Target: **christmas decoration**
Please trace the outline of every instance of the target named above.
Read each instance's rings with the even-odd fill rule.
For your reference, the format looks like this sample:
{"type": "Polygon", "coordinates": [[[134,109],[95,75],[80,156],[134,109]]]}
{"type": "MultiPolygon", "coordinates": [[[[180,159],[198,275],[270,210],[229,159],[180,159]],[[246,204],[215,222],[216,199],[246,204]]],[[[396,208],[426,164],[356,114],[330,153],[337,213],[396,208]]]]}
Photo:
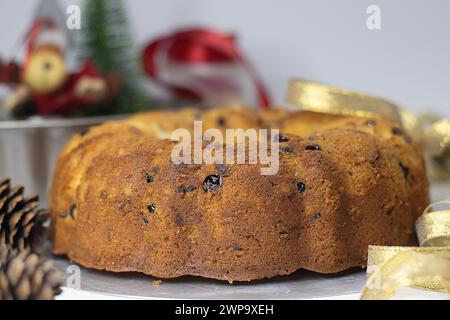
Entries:
{"type": "Polygon", "coordinates": [[[21,72],[20,68],[18,64],[14,62],[4,62],[0,57],[0,84],[13,85],[14,85],[20,82],[20,72],[21,72]]]}
{"type": "Polygon", "coordinates": [[[54,22],[50,20],[37,20],[27,35],[28,43],[24,66],[15,68],[14,62],[3,68],[3,82],[11,83],[15,76],[14,69],[20,69],[20,82],[14,86],[13,91],[5,100],[4,107],[17,117],[25,117],[36,113],[42,115],[73,113],[75,109],[84,106],[100,105],[109,103],[120,93],[121,81],[119,77],[113,73],[104,75],[87,59],[78,72],[70,72],[65,64],[66,40],[62,31],[56,27],[54,22]]]}
{"type": "Polygon", "coordinates": [[[74,49],[75,43],[75,35],[78,30],[76,29],[71,30],[67,26],[67,16],[66,11],[61,5],[60,1],[48,0],[40,0],[36,8],[34,17],[34,21],[53,21],[54,25],[61,31],[63,36],[65,40],[65,44],[67,53],[69,53],[74,49]]]}
{"type": "Polygon", "coordinates": [[[40,260],[38,255],[24,251],[20,252],[16,250],[11,250],[9,247],[0,245],[0,300],[51,300],[57,295],[61,293],[62,277],[60,273],[54,269],[52,261],[46,260],[40,260]]]}
{"type": "Polygon", "coordinates": [[[142,110],[148,107],[148,102],[142,89],[140,83],[142,78],[139,71],[138,54],[135,48],[127,20],[125,9],[121,0],[85,0],[82,10],[83,14],[83,27],[80,31],[81,35],[78,57],[81,62],[87,59],[91,59],[100,69],[104,73],[117,72],[123,81],[123,90],[117,100],[111,108],[111,111],[117,113],[129,113],[142,110]]]}
{"type": "Polygon", "coordinates": [[[145,48],[142,59],[145,71],[154,81],[170,90],[176,97],[196,101],[210,106],[225,105],[242,105],[267,107],[270,103],[267,91],[259,78],[238,50],[234,36],[207,29],[192,29],[175,32],[171,35],[154,40],[145,48]]]}
{"type": "MultiPolygon", "coordinates": [[[[51,0],[40,0],[35,12],[34,21],[41,23],[45,21],[50,22],[60,30],[64,40],[66,51],[73,49],[74,41],[73,32],[66,27],[66,14],[57,1],[51,0]]],[[[4,84],[15,85],[20,83],[21,77],[21,72],[20,67],[15,61],[7,62],[3,61],[0,56],[0,84],[4,84]]]]}
{"type": "Polygon", "coordinates": [[[22,187],[11,188],[9,179],[0,184],[0,246],[4,245],[20,251],[28,250],[34,253],[41,253],[46,236],[46,223],[49,218],[47,211],[37,209],[38,205],[38,198],[25,199],[23,194],[25,189],[22,187]]]}

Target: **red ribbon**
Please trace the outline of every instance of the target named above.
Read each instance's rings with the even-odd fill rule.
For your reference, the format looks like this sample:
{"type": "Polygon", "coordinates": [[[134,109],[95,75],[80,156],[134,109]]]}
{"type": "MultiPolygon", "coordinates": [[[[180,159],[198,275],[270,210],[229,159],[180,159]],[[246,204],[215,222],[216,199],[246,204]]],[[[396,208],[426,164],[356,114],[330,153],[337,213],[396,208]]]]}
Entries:
{"type": "Polygon", "coordinates": [[[226,62],[242,64],[252,78],[259,96],[259,103],[260,107],[267,108],[270,104],[269,96],[262,82],[258,77],[253,69],[243,57],[240,53],[236,45],[234,36],[227,35],[208,29],[193,29],[176,32],[175,34],[155,40],[146,47],[143,54],[143,66],[148,75],[157,82],[169,88],[181,96],[197,100],[201,99],[196,92],[193,92],[184,88],[177,87],[167,83],[158,78],[158,66],[155,58],[159,50],[163,47],[169,46],[167,52],[168,58],[173,61],[186,63],[194,65],[204,63],[222,63],[226,62]]]}

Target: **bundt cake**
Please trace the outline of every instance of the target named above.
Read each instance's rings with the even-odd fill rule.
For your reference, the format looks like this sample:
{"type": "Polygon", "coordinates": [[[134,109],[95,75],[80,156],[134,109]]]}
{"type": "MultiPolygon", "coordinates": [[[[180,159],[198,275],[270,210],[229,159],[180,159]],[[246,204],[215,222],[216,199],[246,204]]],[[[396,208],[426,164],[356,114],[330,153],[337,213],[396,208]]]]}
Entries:
{"type": "Polygon", "coordinates": [[[54,254],[64,254],[85,267],[118,272],[133,271],[142,272],[160,278],[170,278],[191,275],[230,281],[246,281],[289,274],[301,268],[322,273],[334,273],[354,267],[366,266],[368,245],[407,245],[415,242],[414,223],[429,202],[428,185],[420,147],[396,124],[388,120],[292,111],[277,109],[260,111],[240,108],[220,108],[204,111],[188,108],[180,111],[156,111],[136,115],[124,120],[105,123],[73,137],[61,152],[52,184],[50,204],[52,215],[51,234],[54,254]],[[274,175],[260,175],[260,164],[176,164],[171,161],[171,151],[177,142],[170,139],[171,132],[179,127],[192,130],[193,120],[203,120],[203,128],[280,128],[279,171],[274,175]]]}

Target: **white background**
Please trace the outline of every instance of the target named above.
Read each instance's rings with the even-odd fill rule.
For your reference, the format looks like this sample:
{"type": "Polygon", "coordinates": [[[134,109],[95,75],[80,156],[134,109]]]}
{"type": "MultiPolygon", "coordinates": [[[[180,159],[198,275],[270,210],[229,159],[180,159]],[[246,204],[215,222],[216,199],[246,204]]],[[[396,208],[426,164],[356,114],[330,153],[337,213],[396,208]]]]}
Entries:
{"type": "MultiPolygon", "coordinates": [[[[317,0],[313,1],[299,0],[149,0],[125,0],[128,7],[133,30],[140,45],[162,33],[166,33],[180,27],[206,26],[237,34],[241,48],[256,67],[269,89],[276,103],[282,104],[288,77],[295,76],[315,80],[338,86],[383,96],[415,111],[434,111],[450,117],[450,0],[317,0]],[[381,6],[382,30],[372,32],[366,28],[366,9],[371,4],[381,6]]],[[[6,58],[12,54],[19,38],[24,34],[31,19],[36,0],[0,0],[0,55],[6,58]]],[[[78,0],[62,0],[62,4],[79,4],[78,0]]]]}

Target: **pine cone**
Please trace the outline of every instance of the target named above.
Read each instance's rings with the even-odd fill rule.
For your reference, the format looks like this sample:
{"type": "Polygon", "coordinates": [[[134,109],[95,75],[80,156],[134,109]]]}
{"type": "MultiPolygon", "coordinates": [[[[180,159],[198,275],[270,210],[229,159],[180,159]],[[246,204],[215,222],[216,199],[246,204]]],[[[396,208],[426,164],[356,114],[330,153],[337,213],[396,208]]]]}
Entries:
{"type": "Polygon", "coordinates": [[[25,188],[21,187],[11,189],[9,180],[0,183],[0,245],[4,244],[20,251],[27,249],[34,253],[41,253],[43,245],[45,241],[47,229],[45,226],[49,216],[48,212],[43,210],[37,210],[38,204],[38,196],[30,199],[25,199],[23,193],[25,188]]]}
{"type": "Polygon", "coordinates": [[[61,274],[53,268],[53,262],[49,260],[40,260],[38,255],[30,253],[27,250],[20,252],[4,245],[0,247],[0,258],[6,257],[6,260],[0,260],[0,300],[51,300],[61,292],[62,278],[61,274]]]}
{"type": "Polygon", "coordinates": [[[0,267],[2,267],[3,263],[8,259],[11,254],[13,250],[11,249],[12,248],[3,244],[0,244],[0,267]]]}

